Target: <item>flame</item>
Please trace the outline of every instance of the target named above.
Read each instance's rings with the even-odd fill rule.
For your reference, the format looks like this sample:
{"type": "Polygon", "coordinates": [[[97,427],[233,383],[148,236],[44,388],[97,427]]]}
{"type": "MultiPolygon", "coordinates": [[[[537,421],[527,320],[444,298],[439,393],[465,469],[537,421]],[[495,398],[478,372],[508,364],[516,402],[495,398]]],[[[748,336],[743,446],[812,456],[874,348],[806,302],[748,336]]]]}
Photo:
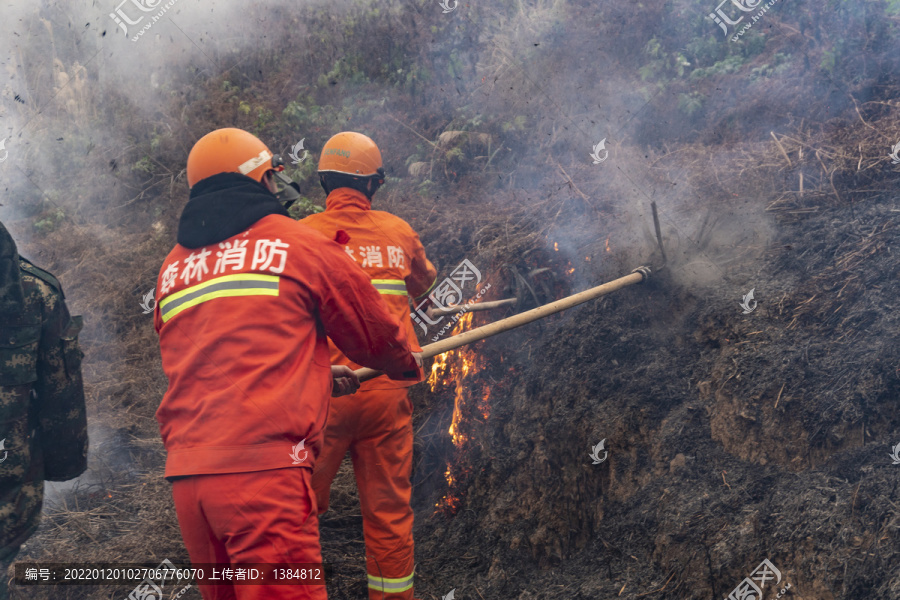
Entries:
{"type": "Polygon", "coordinates": [[[490,397],[490,388],[487,388],[485,391],[483,396],[479,402],[478,407],[482,417],[486,420],[490,417],[490,405],[489,401],[490,397]]]}
{"type": "Polygon", "coordinates": [[[575,269],[574,266],[566,271],[567,274],[570,275],[574,273],[575,269]]]}
{"type": "Polygon", "coordinates": [[[448,353],[441,354],[434,357],[434,360],[431,366],[431,372],[428,377],[427,381],[432,392],[434,392],[438,381],[446,372],[448,368],[448,356],[452,353],[448,352],[448,353]]]}
{"type": "MultiPolygon", "coordinates": [[[[461,504],[461,498],[453,495],[449,492],[444,496],[440,502],[435,505],[439,509],[443,508],[445,510],[451,513],[455,513],[459,508],[461,504]]],[[[452,489],[455,483],[455,481],[451,473],[451,468],[449,464],[445,473],[445,478],[448,483],[448,489],[452,489]]]]}
{"type": "Polygon", "coordinates": [[[609,243],[609,236],[606,238],[605,245],[606,252],[611,252],[611,249],[609,243]]]}
{"type": "Polygon", "coordinates": [[[464,434],[460,432],[459,427],[462,417],[461,407],[465,401],[465,387],[462,381],[475,366],[474,355],[471,351],[461,349],[458,353],[460,364],[456,385],[454,404],[454,408],[451,425],[448,431],[455,446],[459,449],[468,439],[464,434]]]}
{"type": "MultiPolygon", "coordinates": [[[[467,418],[471,418],[464,415],[475,415],[476,420],[480,417],[486,420],[490,414],[489,398],[490,390],[485,390],[480,400],[473,402],[472,394],[474,389],[480,389],[480,386],[473,386],[467,378],[481,370],[483,364],[478,354],[470,348],[465,347],[455,350],[451,350],[434,358],[428,380],[428,384],[433,392],[453,386],[454,392],[454,408],[448,433],[458,452],[463,452],[471,437],[464,431],[467,418]],[[472,411],[473,407],[477,412],[472,411]]],[[[448,492],[435,507],[454,514],[461,504],[461,497],[453,490],[458,484],[458,477],[453,476],[467,473],[451,462],[447,467],[444,476],[448,486],[448,492]]],[[[460,320],[462,330],[468,329],[472,324],[474,313],[467,313],[460,320]]]]}
{"type": "Polygon", "coordinates": [[[473,321],[474,313],[468,312],[458,321],[461,326],[460,331],[464,331],[468,330],[471,326],[473,321]]]}
{"type": "Polygon", "coordinates": [[[557,242],[554,242],[554,251],[558,252],[559,251],[558,244],[557,242]]]}

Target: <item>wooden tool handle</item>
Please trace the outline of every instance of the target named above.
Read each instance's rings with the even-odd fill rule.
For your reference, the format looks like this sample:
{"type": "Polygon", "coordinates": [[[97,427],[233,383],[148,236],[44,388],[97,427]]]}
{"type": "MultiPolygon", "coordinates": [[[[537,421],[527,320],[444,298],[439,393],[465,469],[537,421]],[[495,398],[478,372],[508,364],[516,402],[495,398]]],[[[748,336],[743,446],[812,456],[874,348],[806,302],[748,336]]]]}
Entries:
{"type": "MultiPolygon", "coordinates": [[[[423,347],[423,358],[429,358],[521,326],[573,307],[618,290],[624,287],[642,282],[650,277],[650,268],[640,267],[628,275],[576,294],[555,301],[528,311],[473,329],[423,347]]],[[[362,368],[355,371],[361,382],[367,381],[383,374],[383,372],[367,368],[362,368]]]]}

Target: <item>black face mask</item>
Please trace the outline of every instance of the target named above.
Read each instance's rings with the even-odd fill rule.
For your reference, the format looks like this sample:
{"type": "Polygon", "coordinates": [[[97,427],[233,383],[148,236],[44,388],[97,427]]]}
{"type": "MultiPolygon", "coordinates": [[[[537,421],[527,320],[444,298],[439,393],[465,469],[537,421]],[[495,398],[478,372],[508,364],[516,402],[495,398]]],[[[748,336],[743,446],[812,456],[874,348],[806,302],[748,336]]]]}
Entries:
{"type": "Polygon", "coordinates": [[[282,172],[276,171],[270,171],[272,174],[272,181],[275,185],[277,190],[275,194],[276,198],[282,203],[285,209],[289,208],[292,205],[300,198],[300,190],[299,185],[282,172]]]}
{"type": "Polygon", "coordinates": [[[320,182],[327,196],[335,189],[346,187],[364,193],[371,203],[374,194],[385,182],[385,172],[383,168],[379,167],[374,175],[364,177],[332,172],[325,173],[319,172],[320,182]]]}

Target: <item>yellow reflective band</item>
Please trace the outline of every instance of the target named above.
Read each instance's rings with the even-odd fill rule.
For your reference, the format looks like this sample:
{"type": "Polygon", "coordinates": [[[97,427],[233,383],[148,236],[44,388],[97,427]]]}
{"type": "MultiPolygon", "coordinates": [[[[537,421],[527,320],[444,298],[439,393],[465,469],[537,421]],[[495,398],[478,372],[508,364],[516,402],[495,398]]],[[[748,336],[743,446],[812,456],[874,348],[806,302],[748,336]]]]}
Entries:
{"type": "Polygon", "coordinates": [[[408,576],[400,578],[385,578],[368,574],[368,586],[369,588],[388,593],[399,593],[411,589],[413,586],[414,572],[408,576]]]}
{"type": "Polygon", "coordinates": [[[250,274],[237,274],[215,278],[183,290],[165,298],[159,304],[161,317],[164,323],[186,309],[216,298],[262,295],[271,296],[279,296],[279,277],[272,275],[250,274]]]}
{"type": "Polygon", "coordinates": [[[381,294],[392,295],[407,295],[406,284],[404,280],[386,279],[372,279],[372,284],[381,294]]]}
{"type": "Polygon", "coordinates": [[[424,293],[414,298],[415,302],[426,296],[435,286],[437,284],[438,278],[436,277],[434,281],[432,283],[424,293]]]}

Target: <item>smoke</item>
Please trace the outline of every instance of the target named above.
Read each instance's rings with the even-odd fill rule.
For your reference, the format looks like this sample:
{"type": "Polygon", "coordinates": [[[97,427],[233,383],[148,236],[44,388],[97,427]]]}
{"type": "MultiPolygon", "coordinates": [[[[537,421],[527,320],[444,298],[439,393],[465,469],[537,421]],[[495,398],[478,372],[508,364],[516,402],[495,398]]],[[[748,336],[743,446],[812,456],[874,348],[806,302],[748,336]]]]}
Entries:
{"type": "MultiPolygon", "coordinates": [[[[5,138],[9,157],[1,166],[4,185],[4,200],[9,200],[13,190],[25,188],[45,201],[62,204],[42,183],[50,179],[79,177],[71,168],[84,167],[97,155],[107,164],[126,153],[132,141],[128,123],[120,121],[125,115],[122,104],[140,109],[138,123],[177,127],[181,116],[165,114],[175,88],[188,87],[193,80],[239,67],[242,53],[279,52],[268,32],[285,1],[253,2],[180,0],[87,0],[30,2],[18,0],[3,3],[0,48],[3,78],[0,82],[0,139],[5,138]],[[57,155],[88,159],[74,166],[57,155]]],[[[21,218],[22,212],[12,212],[11,202],[5,202],[0,218],[21,218]]]]}
{"type": "MultiPolygon", "coordinates": [[[[492,31],[492,43],[459,55],[472,61],[472,70],[460,68],[456,90],[471,89],[472,113],[485,115],[502,114],[508,117],[506,144],[498,156],[510,165],[509,187],[527,190],[535,209],[544,202],[562,206],[563,218],[554,218],[546,232],[547,254],[554,255],[554,243],[575,269],[570,280],[579,288],[595,285],[644,264],[661,265],[650,210],[651,201],[659,206],[670,275],[675,284],[735,295],[741,282],[728,281],[735,262],[748,261],[772,239],[772,223],[752,189],[726,188],[739,182],[733,155],[703,156],[709,150],[701,144],[681,155],[677,144],[699,134],[664,120],[657,106],[684,102],[683,96],[643,82],[645,74],[638,69],[645,49],[627,56],[618,45],[634,44],[623,25],[614,33],[578,26],[582,8],[574,3],[533,2],[524,10],[507,12],[492,31]]],[[[624,10],[623,20],[639,26],[645,33],[643,44],[669,15],[645,13],[633,7],[624,10]]],[[[713,129],[701,122],[699,136],[713,129]]],[[[768,116],[763,126],[772,126],[774,119],[768,116]]]]}
{"type": "MultiPolygon", "coordinates": [[[[190,87],[190,81],[240,67],[241,51],[278,52],[267,32],[280,7],[292,3],[181,0],[101,1],[79,0],[33,2],[18,0],[0,6],[0,137],[9,155],[0,150],[0,220],[10,226],[21,253],[46,267],[58,261],[77,270],[71,276],[66,267],[53,267],[64,284],[71,313],[86,315],[87,326],[81,337],[87,356],[84,370],[89,398],[110,385],[107,379],[126,379],[119,356],[130,354],[121,334],[122,323],[108,317],[114,311],[109,300],[98,307],[98,296],[126,295],[132,285],[142,293],[150,289],[157,266],[149,262],[141,281],[118,280],[106,286],[90,270],[102,270],[104,262],[114,264],[141,258],[139,249],[126,259],[118,251],[126,245],[119,214],[105,209],[128,204],[138,192],[118,164],[135,148],[135,127],[170,129],[179,126],[179,115],[168,114],[173,92],[190,87]],[[79,249],[68,253],[55,243],[72,244],[79,249]],[[97,267],[85,272],[74,267],[86,263],[97,267]],[[121,27],[110,14],[120,17],[121,27]]],[[[106,423],[119,417],[91,413],[89,469],[83,476],[68,482],[46,484],[47,510],[64,501],[74,491],[92,493],[104,490],[110,483],[128,481],[136,472],[129,443],[106,423]]],[[[115,313],[141,315],[137,303],[128,308],[116,307],[115,313]]]]}
{"type": "Polygon", "coordinates": [[[76,492],[104,494],[115,485],[133,481],[139,474],[132,454],[129,450],[130,445],[125,441],[121,432],[113,430],[92,418],[89,423],[88,432],[90,443],[88,470],[78,478],[63,482],[45,482],[45,510],[54,510],[69,503],[69,498],[76,492]]]}
{"type": "MultiPolygon", "coordinates": [[[[702,141],[728,139],[733,146],[763,140],[788,117],[760,104],[764,89],[755,86],[756,104],[738,102],[755,97],[744,87],[770,77],[778,100],[790,97],[789,83],[777,77],[787,58],[745,62],[757,74],[727,84],[715,78],[733,68],[715,24],[702,21],[716,2],[645,5],[626,3],[601,7],[610,18],[596,26],[597,3],[538,0],[514,3],[461,3],[448,14],[434,1],[371,5],[354,1],[299,3],[287,0],[6,0],[0,9],[0,136],[9,154],[0,164],[0,218],[12,231],[23,253],[51,258],[77,271],[85,261],[101,263],[120,247],[138,248],[113,264],[135,264],[141,278],[117,283],[124,298],[98,309],[84,335],[94,346],[114,345],[138,325],[115,322],[127,302],[138,315],[138,297],[151,288],[158,246],[174,237],[164,221],[187,195],[181,170],[190,142],[206,133],[209,122],[229,127],[237,114],[258,117],[254,125],[266,132],[269,122],[261,108],[211,97],[204,84],[220,76],[264,97],[295,85],[306,90],[338,90],[328,105],[316,108],[329,114],[328,126],[306,135],[310,154],[339,127],[375,131],[391,176],[407,178],[407,163],[436,161],[430,195],[464,196],[477,205],[505,201],[512,194],[525,211],[544,211],[545,254],[565,254],[573,267],[573,288],[595,285],[645,263],[659,264],[649,204],[658,203],[673,282],[739,298],[746,290],[729,278],[733,268],[750,262],[772,239],[772,223],[763,206],[771,190],[741,187],[739,152],[723,153],[723,144],[702,141]],[[434,142],[444,132],[489,130],[491,143],[476,152],[461,147],[436,151],[434,142]],[[696,23],[702,30],[691,50],[662,48],[656,37],[696,23]],[[390,18],[359,12],[353,14],[356,30],[368,36],[362,43],[333,23],[361,10],[384,10],[390,18]],[[338,93],[356,77],[365,87],[369,112],[353,110],[360,99],[338,93]],[[282,76],[280,57],[305,58],[305,72],[282,76]],[[66,253],[65,240],[71,236],[90,244],[93,254],[66,253]],[[717,121],[702,119],[702,106],[736,106],[717,121]],[[476,184],[452,176],[459,165],[482,177],[476,184]],[[706,72],[693,79],[681,71],[702,64],[706,72]],[[726,121],[745,120],[745,140],[726,121]],[[162,147],[174,168],[160,164],[156,151],[162,147]],[[358,66],[385,65],[375,77],[358,66]],[[128,219],[132,206],[144,219],[128,219]]],[[[65,280],[70,302],[77,306],[93,298],[95,280],[65,280]]],[[[797,66],[790,81],[803,81],[814,68],[797,66]]],[[[283,149],[286,139],[266,139],[283,149]]]]}

